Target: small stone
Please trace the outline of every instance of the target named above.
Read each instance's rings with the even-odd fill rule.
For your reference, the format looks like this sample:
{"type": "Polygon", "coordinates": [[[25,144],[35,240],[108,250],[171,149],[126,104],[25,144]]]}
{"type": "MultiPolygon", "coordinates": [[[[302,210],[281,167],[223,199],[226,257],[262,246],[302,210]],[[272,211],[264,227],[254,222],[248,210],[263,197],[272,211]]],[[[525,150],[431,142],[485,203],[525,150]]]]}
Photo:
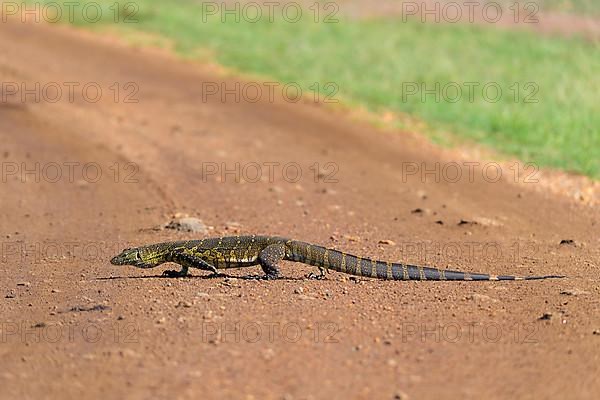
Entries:
{"type": "Polygon", "coordinates": [[[17,286],[31,286],[31,283],[29,282],[19,282],[18,281],[17,286]]]}
{"type": "Polygon", "coordinates": [[[572,289],[569,289],[561,291],[560,294],[565,295],[577,296],[580,295],[586,295],[590,294],[589,292],[576,288],[572,289]]]}
{"type": "Polygon", "coordinates": [[[391,245],[395,245],[395,242],[391,240],[387,239],[386,239],[379,240],[378,244],[391,245]]]}
{"type": "Polygon", "coordinates": [[[401,391],[396,391],[396,392],[394,395],[394,400],[408,400],[409,398],[407,394],[401,391]]]}
{"type": "Polygon", "coordinates": [[[299,287],[295,289],[294,292],[296,294],[302,294],[304,291],[302,287],[299,287]]]}
{"type": "Polygon", "coordinates": [[[62,292],[58,289],[51,289],[51,293],[60,293],[62,292]]]}
{"type": "Polygon", "coordinates": [[[131,349],[125,348],[127,349],[120,350],[119,353],[120,356],[123,357],[138,358],[139,356],[139,354],[133,350],[131,349]]]}
{"type": "Polygon", "coordinates": [[[560,241],[559,245],[570,245],[575,246],[575,241],[571,239],[564,239],[560,241]]]}
{"type": "Polygon", "coordinates": [[[207,228],[203,221],[197,218],[189,217],[182,217],[184,218],[175,219],[168,223],[165,227],[167,229],[174,229],[179,231],[201,233],[207,233],[207,228]]]}
{"type": "Polygon", "coordinates": [[[465,299],[469,300],[478,301],[485,301],[498,302],[498,300],[486,295],[480,294],[474,293],[476,294],[472,294],[465,297],[465,299]]]}
{"type": "Polygon", "coordinates": [[[226,230],[229,230],[235,232],[239,232],[241,228],[241,224],[239,222],[233,221],[228,221],[230,222],[226,222],[225,227],[226,230]]]}
{"type": "Polygon", "coordinates": [[[193,305],[189,302],[185,301],[179,301],[177,305],[176,304],[176,308],[191,308],[192,306],[193,305]]]}
{"type": "Polygon", "coordinates": [[[550,320],[552,318],[553,314],[551,313],[545,313],[540,317],[537,319],[542,320],[550,320]]]}
{"type": "Polygon", "coordinates": [[[498,227],[504,225],[499,221],[491,218],[483,217],[475,217],[473,223],[478,224],[483,226],[494,227],[498,227]]]}
{"type": "Polygon", "coordinates": [[[275,351],[271,348],[267,348],[263,353],[263,358],[268,361],[273,359],[275,355],[275,351]]]}

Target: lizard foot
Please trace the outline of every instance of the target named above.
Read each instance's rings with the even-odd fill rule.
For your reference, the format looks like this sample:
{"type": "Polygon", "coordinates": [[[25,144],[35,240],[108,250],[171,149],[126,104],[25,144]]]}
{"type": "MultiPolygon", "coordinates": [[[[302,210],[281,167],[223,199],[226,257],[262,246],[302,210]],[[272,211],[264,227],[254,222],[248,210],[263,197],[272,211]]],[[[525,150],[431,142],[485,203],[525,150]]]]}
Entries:
{"type": "Polygon", "coordinates": [[[262,279],[269,280],[275,280],[279,278],[279,274],[276,272],[272,272],[274,273],[268,273],[263,276],[262,279]]]}
{"type": "Polygon", "coordinates": [[[321,267],[319,267],[319,274],[312,273],[312,272],[306,275],[307,280],[308,279],[312,279],[321,280],[325,279],[326,273],[328,272],[325,268],[321,267]]]}
{"type": "Polygon", "coordinates": [[[166,270],[161,274],[165,277],[174,278],[180,277],[184,277],[187,276],[187,272],[180,271],[174,270],[166,270]]]}
{"type": "Polygon", "coordinates": [[[326,274],[320,274],[310,273],[305,276],[306,279],[315,280],[323,280],[326,278],[325,275],[326,274]]]}

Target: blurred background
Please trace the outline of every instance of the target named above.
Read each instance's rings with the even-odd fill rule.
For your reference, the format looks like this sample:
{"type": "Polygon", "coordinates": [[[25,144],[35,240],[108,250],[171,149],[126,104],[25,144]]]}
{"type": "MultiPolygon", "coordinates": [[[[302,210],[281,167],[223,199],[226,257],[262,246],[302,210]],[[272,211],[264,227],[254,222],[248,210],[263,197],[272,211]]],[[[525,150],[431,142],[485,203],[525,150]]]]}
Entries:
{"type": "MultiPolygon", "coordinates": [[[[423,133],[441,144],[479,143],[501,155],[513,156],[539,165],[557,168],[598,178],[600,174],[600,115],[599,111],[600,75],[600,2],[590,0],[480,1],[417,0],[278,1],[274,2],[181,0],[174,2],[151,0],[118,3],[107,1],[80,2],[71,15],[58,15],[51,2],[29,2],[51,21],[72,23],[96,30],[108,30],[141,45],[158,45],[170,48],[186,57],[220,65],[225,71],[248,77],[294,84],[333,107],[349,107],[366,115],[379,125],[423,133]]],[[[11,13],[4,1],[4,15],[11,13]]]]}

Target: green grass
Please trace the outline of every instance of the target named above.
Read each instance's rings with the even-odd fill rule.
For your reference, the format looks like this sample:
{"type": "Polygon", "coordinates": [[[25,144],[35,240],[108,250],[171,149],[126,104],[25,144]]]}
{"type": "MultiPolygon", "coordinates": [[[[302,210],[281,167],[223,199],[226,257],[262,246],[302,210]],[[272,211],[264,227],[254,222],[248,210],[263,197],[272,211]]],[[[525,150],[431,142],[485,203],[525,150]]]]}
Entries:
{"type": "Polygon", "coordinates": [[[564,12],[576,14],[600,15],[600,3],[596,0],[535,0],[539,3],[542,10],[550,10],[558,12],[564,12]]]}
{"type": "Polygon", "coordinates": [[[336,96],[349,105],[364,107],[373,112],[389,111],[416,116],[427,123],[427,133],[439,139],[448,131],[460,137],[479,142],[527,161],[582,173],[596,178],[600,177],[600,52],[598,45],[576,38],[541,37],[535,34],[464,25],[435,25],[403,22],[399,19],[386,19],[317,24],[306,18],[294,24],[283,21],[250,23],[221,22],[219,17],[210,17],[204,23],[198,3],[190,0],[173,3],[155,0],[139,0],[140,9],[135,16],[137,24],[112,23],[112,10],[107,21],[96,27],[117,26],[125,30],[149,32],[169,38],[183,56],[197,54],[200,49],[228,68],[285,82],[297,82],[306,90],[315,83],[335,82],[340,89],[336,96]],[[403,85],[417,83],[433,89],[437,81],[442,86],[453,81],[462,87],[466,96],[465,82],[496,83],[504,92],[498,102],[486,101],[478,89],[472,102],[465,97],[456,102],[436,101],[430,95],[423,102],[419,95],[403,96],[403,85]],[[538,89],[533,103],[524,103],[528,82],[538,89]],[[515,100],[514,85],[520,87],[520,96],[515,100]]]}

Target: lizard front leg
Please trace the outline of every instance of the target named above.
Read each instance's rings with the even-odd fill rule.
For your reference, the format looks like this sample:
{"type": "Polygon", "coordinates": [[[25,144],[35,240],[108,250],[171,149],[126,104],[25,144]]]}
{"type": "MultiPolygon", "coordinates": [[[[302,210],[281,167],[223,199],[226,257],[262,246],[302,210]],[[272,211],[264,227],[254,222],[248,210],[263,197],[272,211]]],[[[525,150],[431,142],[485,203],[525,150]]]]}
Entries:
{"type": "Polygon", "coordinates": [[[215,275],[219,275],[217,269],[212,265],[208,263],[201,258],[189,253],[182,252],[178,252],[172,255],[172,261],[180,265],[183,268],[179,271],[173,270],[167,270],[163,272],[163,275],[170,277],[182,277],[188,275],[188,270],[190,267],[209,271],[215,275]]]}
{"type": "Polygon", "coordinates": [[[264,248],[259,254],[258,260],[262,268],[265,273],[265,279],[277,279],[279,276],[279,272],[278,263],[284,258],[285,254],[285,244],[273,244],[264,248]]]}

